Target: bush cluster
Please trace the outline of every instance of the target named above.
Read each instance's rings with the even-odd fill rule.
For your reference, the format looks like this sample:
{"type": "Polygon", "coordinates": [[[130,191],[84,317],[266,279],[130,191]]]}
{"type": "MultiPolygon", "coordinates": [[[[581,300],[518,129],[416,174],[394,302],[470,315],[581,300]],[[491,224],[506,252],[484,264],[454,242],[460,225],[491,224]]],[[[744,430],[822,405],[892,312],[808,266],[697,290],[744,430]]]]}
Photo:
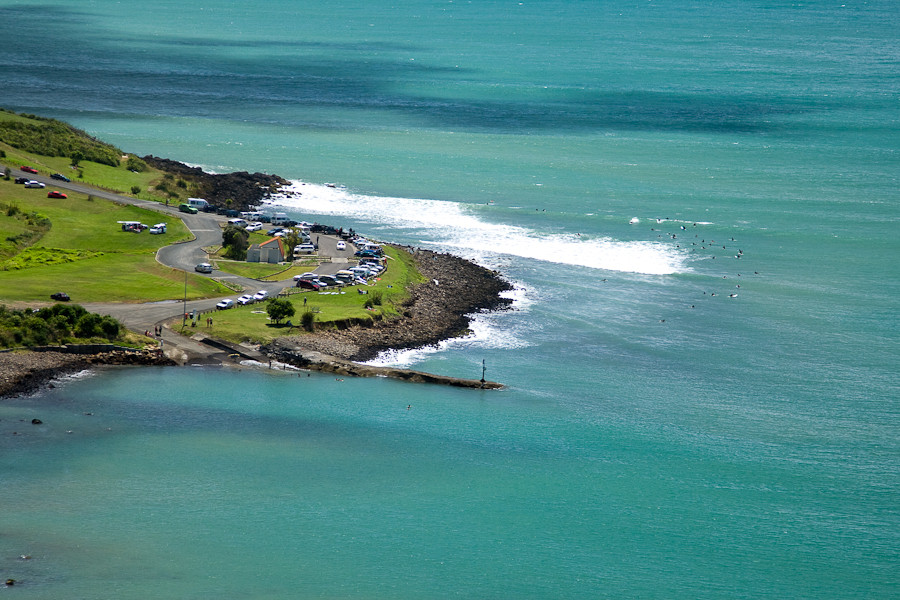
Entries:
{"type": "Polygon", "coordinates": [[[121,324],[111,317],[90,313],[78,304],[56,304],[37,310],[26,309],[20,310],[10,309],[0,304],[0,347],[32,346],[66,344],[78,341],[89,341],[99,339],[110,341],[117,339],[121,331],[121,324]]]}
{"type": "Polygon", "coordinates": [[[77,157],[81,160],[87,160],[116,167],[120,164],[121,151],[90,136],[85,132],[60,121],[52,119],[39,119],[39,123],[30,123],[10,120],[0,122],[0,140],[14,147],[24,151],[51,157],[77,157]]]}
{"type": "MultiPolygon", "coordinates": [[[[103,256],[103,252],[99,251],[36,247],[32,246],[25,249],[14,257],[0,264],[0,271],[10,271],[56,264],[63,264],[96,257],[103,256]]],[[[30,231],[6,240],[18,243],[26,243],[32,239],[25,234],[32,235],[30,231]]]]}
{"type": "Polygon", "coordinates": [[[223,256],[235,260],[245,260],[249,246],[249,234],[244,228],[233,225],[227,225],[223,231],[223,240],[222,244],[225,251],[223,256]]]}

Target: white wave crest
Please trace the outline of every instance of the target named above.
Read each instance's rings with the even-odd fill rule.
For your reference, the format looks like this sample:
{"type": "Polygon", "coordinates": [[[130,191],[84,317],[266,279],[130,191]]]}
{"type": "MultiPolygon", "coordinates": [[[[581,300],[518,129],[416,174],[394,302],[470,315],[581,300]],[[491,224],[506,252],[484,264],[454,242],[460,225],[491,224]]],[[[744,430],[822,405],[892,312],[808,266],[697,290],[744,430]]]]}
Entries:
{"type": "Polygon", "coordinates": [[[485,221],[467,204],[447,201],[372,196],[354,193],[339,187],[310,184],[298,181],[278,195],[272,197],[271,203],[289,210],[311,215],[342,216],[398,229],[414,231],[423,238],[422,242],[453,249],[464,254],[482,256],[503,254],[541,261],[607,270],[659,275],[684,271],[685,255],[666,245],[649,241],[621,241],[572,233],[549,233],[512,225],[499,224],[485,221]]]}
{"type": "Polygon", "coordinates": [[[464,336],[445,340],[437,344],[413,349],[391,350],[381,352],[373,359],[363,364],[375,366],[387,366],[399,368],[409,368],[435,354],[440,353],[448,349],[513,349],[526,347],[532,344],[507,328],[496,318],[503,313],[486,313],[471,315],[470,334],[464,336]]]}

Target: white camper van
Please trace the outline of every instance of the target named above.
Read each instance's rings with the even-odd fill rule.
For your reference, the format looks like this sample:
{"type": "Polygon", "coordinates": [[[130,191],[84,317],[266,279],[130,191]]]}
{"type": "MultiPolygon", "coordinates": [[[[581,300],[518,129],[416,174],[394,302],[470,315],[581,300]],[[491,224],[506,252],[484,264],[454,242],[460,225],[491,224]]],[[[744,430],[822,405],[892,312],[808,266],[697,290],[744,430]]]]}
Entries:
{"type": "Polygon", "coordinates": [[[190,206],[197,209],[199,211],[203,210],[209,206],[209,203],[205,199],[195,198],[188,198],[187,203],[190,206]]]}

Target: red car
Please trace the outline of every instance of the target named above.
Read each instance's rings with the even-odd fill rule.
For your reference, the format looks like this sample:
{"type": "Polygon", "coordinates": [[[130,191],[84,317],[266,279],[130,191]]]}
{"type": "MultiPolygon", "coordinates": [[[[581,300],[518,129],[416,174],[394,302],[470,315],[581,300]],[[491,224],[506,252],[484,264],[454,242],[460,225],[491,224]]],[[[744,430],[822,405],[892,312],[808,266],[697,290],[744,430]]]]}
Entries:
{"type": "Polygon", "coordinates": [[[38,174],[38,171],[32,167],[24,165],[20,167],[20,170],[26,172],[34,174],[38,174]]]}
{"type": "Polygon", "coordinates": [[[64,193],[55,190],[48,193],[46,197],[50,198],[67,199],[67,195],[64,193]]]}

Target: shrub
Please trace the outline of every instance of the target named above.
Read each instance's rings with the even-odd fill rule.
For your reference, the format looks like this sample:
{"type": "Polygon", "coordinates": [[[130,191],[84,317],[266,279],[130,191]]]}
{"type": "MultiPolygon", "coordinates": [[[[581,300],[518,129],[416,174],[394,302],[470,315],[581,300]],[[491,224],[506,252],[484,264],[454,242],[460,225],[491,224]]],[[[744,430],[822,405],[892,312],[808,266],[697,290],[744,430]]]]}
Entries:
{"type": "Polygon", "coordinates": [[[130,155],[127,160],[126,164],[126,168],[131,171],[140,172],[146,171],[148,167],[146,163],[141,159],[135,156],[130,155]]]}
{"type": "Polygon", "coordinates": [[[141,186],[133,185],[135,186],[131,186],[131,191],[132,195],[136,195],[140,194],[141,190],[141,186]]]}
{"type": "Polygon", "coordinates": [[[311,309],[307,309],[302,313],[301,318],[301,325],[306,331],[313,332],[315,325],[315,313],[311,309]]]}
{"type": "Polygon", "coordinates": [[[372,304],[374,305],[381,306],[383,301],[383,294],[381,290],[375,290],[372,295],[372,304]]]}
{"type": "Polygon", "coordinates": [[[182,179],[178,179],[176,182],[176,186],[180,188],[185,189],[187,188],[187,183],[182,179]]]}

